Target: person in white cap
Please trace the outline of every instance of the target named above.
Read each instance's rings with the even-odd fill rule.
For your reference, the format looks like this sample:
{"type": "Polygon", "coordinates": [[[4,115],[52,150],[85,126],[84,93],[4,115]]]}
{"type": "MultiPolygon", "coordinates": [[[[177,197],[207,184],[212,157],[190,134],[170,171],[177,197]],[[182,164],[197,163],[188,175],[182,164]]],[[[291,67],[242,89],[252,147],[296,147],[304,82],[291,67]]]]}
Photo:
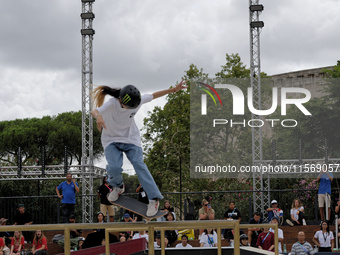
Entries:
{"type": "Polygon", "coordinates": [[[270,221],[273,219],[271,218],[277,217],[279,220],[279,225],[281,225],[283,221],[283,210],[279,208],[278,209],[278,204],[277,200],[272,200],[271,203],[271,207],[269,208],[267,208],[268,216],[268,220],[270,221]]]}

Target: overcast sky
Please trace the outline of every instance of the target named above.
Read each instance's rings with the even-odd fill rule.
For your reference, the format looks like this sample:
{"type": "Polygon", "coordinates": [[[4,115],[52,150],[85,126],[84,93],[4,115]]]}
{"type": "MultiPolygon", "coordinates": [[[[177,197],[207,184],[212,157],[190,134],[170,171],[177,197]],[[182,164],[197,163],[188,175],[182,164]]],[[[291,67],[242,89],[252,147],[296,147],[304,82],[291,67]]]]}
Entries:
{"type": "MultiPolygon", "coordinates": [[[[94,83],[119,87],[129,84],[135,84],[143,94],[165,89],[179,81],[190,64],[194,64],[212,76],[221,69],[221,65],[225,64],[225,53],[239,53],[244,63],[249,67],[249,0],[243,0],[97,0],[93,5],[95,34],[93,44],[93,53],[94,83]]],[[[67,111],[77,111],[81,109],[81,0],[1,0],[0,19],[1,26],[0,55],[0,75],[1,79],[0,108],[0,121],[54,115],[67,111]]],[[[299,70],[334,65],[340,58],[340,14],[340,1],[336,0],[259,0],[264,6],[264,12],[260,15],[265,24],[261,34],[261,58],[262,70],[270,75],[299,70]]],[[[143,109],[136,120],[140,127],[147,110],[151,110],[155,104],[164,105],[165,99],[158,99],[143,109]]]]}

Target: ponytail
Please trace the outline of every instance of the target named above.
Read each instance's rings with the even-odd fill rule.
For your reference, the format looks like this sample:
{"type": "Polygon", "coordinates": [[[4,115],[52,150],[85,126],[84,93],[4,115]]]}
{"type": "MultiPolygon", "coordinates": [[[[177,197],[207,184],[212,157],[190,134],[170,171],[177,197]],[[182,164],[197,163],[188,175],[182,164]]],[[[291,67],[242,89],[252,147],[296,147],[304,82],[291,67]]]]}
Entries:
{"type": "Polygon", "coordinates": [[[108,86],[99,86],[93,90],[91,94],[93,105],[97,108],[103,105],[105,96],[108,95],[112,96],[116,98],[119,98],[121,88],[112,88],[108,86]]]}

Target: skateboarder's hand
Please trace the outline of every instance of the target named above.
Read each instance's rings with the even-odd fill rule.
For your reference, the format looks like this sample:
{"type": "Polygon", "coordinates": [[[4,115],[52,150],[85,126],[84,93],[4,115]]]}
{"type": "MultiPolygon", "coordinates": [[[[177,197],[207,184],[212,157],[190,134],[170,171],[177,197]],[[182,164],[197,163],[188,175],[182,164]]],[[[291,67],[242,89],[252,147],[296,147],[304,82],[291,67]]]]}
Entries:
{"type": "Polygon", "coordinates": [[[107,128],[102,116],[100,115],[98,115],[97,118],[96,122],[97,124],[97,128],[101,133],[103,126],[106,130],[107,128]]]}

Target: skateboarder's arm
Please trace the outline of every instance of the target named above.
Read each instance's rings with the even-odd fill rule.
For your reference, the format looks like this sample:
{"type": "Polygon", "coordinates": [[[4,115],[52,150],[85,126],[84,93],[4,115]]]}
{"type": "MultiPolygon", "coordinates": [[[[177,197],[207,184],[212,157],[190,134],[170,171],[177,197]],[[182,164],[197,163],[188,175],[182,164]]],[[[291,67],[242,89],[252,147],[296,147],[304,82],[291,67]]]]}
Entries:
{"type": "Polygon", "coordinates": [[[170,93],[174,93],[180,90],[187,88],[188,87],[183,85],[188,81],[182,80],[176,87],[165,90],[160,91],[153,93],[153,99],[155,99],[166,95],[170,93]]]}
{"type": "Polygon", "coordinates": [[[107,129],[106,125],[101,114],[99,113],[97,109],[94,109],[91,113],[91,115],[95,118],[96,118],[97,129],[98,129],[100,133],[102,129],[103,127],[106,129],[107,129]]]}

